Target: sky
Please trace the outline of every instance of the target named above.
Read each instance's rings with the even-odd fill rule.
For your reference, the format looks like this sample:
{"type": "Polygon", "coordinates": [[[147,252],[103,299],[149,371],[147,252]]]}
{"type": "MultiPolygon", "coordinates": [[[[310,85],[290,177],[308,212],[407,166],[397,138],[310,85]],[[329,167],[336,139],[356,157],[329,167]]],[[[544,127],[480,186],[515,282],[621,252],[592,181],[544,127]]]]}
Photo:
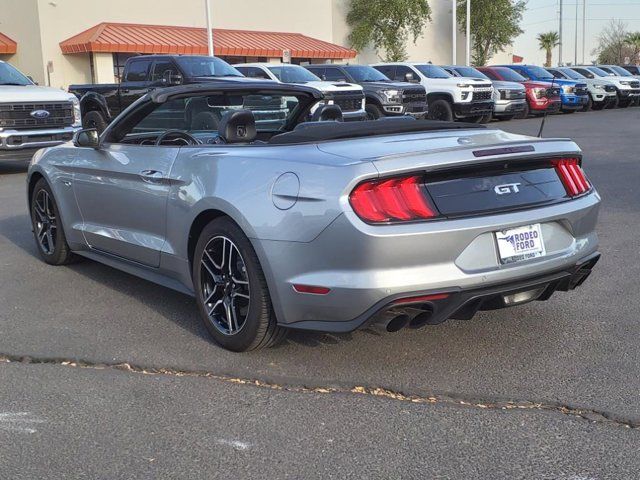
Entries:
{"type": "MultiPolygon", "coordinates": [[[[594,57],[591,53],[597,44],[597,36],[610,19],[621,20],[627,24],[627,29],[631,31],[640,31],[640,0],[563,0],[563,49],[562,56],[564,62],[574,62],[575,52],[576,4],[578,5],[578,63],[582,63],[582,17],[583,1],[586,1],[586,27],[585,60],[587,64],[594,57]]],[[[524,57],[524,62],[528,63],[543,64],[545,60],[545,52],[539,49],[536,37],[539,33],[559,30],[559,0],[528,0],[527,9],[523,16],[521,27],[525,32],[514,41],[513,53],[524,57]]],[[[553,64],[558,61],[558,48],[553,51],[553,64]]]]}

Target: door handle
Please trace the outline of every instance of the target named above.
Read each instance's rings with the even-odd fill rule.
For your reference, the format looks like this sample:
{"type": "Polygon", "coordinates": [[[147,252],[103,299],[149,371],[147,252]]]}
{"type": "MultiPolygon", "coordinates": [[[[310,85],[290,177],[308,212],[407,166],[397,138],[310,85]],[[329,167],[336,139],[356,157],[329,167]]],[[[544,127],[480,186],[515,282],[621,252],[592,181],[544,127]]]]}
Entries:
{"type": "Polygon", "coordinates": [[[140,172],[140,176],[142,180],[148,183],[157,183],[163,180],[164,176],[163,172],[155,170],[144,170],[140,172]]]}

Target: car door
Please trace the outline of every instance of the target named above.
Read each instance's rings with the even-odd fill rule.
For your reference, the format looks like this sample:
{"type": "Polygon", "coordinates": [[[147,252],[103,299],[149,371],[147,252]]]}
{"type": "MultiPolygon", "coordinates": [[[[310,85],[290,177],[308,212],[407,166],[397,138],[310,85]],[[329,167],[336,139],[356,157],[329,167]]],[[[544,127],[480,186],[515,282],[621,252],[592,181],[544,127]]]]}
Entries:
{"type": "Polygon", "coordinates": [[[148,80],[151,66],[153,62],[151,59],[147,59],[141,57],[128,61],[130,62],[127,68],[126,75],[123,82],[121,83],[119,93],[121,110],[125,109],[139,98],[152,89],[148,80]]]}
{"type": "MultiPolygon", "coordinates": [[[[96,251],[113,255],[152,267],[159,267],[161,252],[166,236],[166,208],[171,185],[169,173],[180,149],[179,145],[161,146],[120,143],[103,143],[99,149],[81,148],[76,159],[73,186],[82,217],[82,230],[87,244],[96,251]]],[[[167,130],[166,116],[176,119],[172,128],[185,129],[184,114],[181,120],[174,114],[180,107],[184,113],[184,99],[165,103],[152,112],[132,129],[133,134],[167,130]]]]}

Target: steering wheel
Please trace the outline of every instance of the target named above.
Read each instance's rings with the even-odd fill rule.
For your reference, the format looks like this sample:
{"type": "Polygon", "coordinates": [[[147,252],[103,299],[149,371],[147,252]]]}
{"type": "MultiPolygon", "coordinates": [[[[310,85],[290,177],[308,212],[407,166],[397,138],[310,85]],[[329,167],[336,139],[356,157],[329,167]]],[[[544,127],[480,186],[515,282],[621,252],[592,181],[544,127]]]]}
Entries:
{"type": "Polygon", "coordinates": [[[185,142],[185,145],[197,145],[201,143],[198,139],[191,135],[181,130],[171,129],[164,132],[156,139],[155,144],[157,146],[159,146],[170,137],[176,140],[181,140],[185,142]]]}

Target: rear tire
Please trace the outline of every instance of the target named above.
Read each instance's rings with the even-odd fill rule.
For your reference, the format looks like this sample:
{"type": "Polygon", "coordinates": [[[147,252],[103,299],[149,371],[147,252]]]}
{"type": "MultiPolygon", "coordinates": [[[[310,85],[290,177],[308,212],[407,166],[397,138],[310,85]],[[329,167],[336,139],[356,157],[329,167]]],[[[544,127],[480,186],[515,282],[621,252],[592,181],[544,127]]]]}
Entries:
{"type": "Polygon", "coordinates": [[[64,265],[76,262],[80,258],[73,254],[68,244],[64,233],[59,210],[51,189],[45,179],[40,179],[34,187],[31,199],[31,218],[34,235],[39,254],[44,262],[51,265],[64,265]]]}
{"type": "Polygon", "coordinates": [[[286,336],[287,330],[277,325],[265,277],[256,254],[249,240],[239,227],[227,217],[220,217],[210,222],[203,230],[196,246],[193,260],[192,273],[197,303],[204,324],[214,341],[224,348],[236,352],[241,352],[269,347],[278,343],[286,336]]]}
{"type": "Polygon", "coordinates": [[[106,120],[102,114],[98,111],[90,111],[85,114],[82,119],[82,124],[85,129],[95,128],[98,132],[100,134],[105,130],[108,124],[106,120]]]}
{"type": "Polygon", "coordinates": [[[450,122],[454,120],[453,110],[451,104],[446,100],[442,99],[438,99],[429,104],[429,118],[433,120],[446,121],[450,122]]]}

